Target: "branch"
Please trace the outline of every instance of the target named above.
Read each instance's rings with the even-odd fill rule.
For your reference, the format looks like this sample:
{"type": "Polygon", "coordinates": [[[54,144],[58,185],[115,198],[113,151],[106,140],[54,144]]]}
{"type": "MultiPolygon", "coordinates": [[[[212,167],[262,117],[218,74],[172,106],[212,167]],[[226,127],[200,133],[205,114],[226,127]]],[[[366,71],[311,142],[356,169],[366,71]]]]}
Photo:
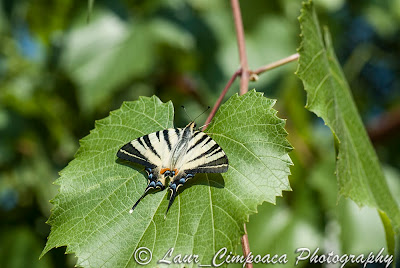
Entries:
{"type": "Polygon", "coordinates": [[[242,71],[241,75],[240,86],[240,95],[241,95],[245,94],[248,90],[249,78],[249,70],[246,52],[245,43],[244,33],[242,20],[240,8],[238,0],[231,0],[231,3],[233,14],[235,25],[236,32],[239,51],[240,63],[242,71]]]}
{"type": "Polygon", "coordinates": [[[214,105],[209,115],[206,120],[204,125],[202,129],[202,131],[204,131],[215,115],[218,109],[221,104],[223,99],[228,91],[230,87],[238,75],[240,75],[242,71],[241,69],[238,69],[232,76],[226,85],[224,89],[220,95],[218,99],[214,105]]]}
{"type": "MultiPolygon", "coordinates": [[[[218,109],[221,104],[224,97],[237,76],[241,75],[240,86],[240,95],[245,94],[248,90],[248,86],[251,74],[253,80],[257,80],[259,74],[287,63],[298,59],[299,55],[297,53],[284,59],[262,67],[254,71],[249,70],[245,46],[244,32],[239,3],[238,0],[231,0],[231,2],[236,32],[239,51],[240,62],[241,68],[234,73],[226,85],[224,89],[221,93],[213,108],[208,117],[202,129],[204,131],[215,115],[218,109]]],[[[242,249],[244,257],[250,255],[250,247],[247,232],[246,225],[244,222],[244,228],[245,234],[241,237],[242,249]]],[[[253,263],[246,263],[246,268],[253,268],[253,263]]]]}
{"type": "MultiPolygon", "coordinates": [[[[238,76],[242,74],[242,69],[240,68],[234,73],[230,79],[221,93],[218,99],[214,105],[211,112],[206,120],[204,125],[202,129],[202,131],[206,131],[205,130],[215,115],[218,109],[221,104],[223,99],[234,81],[238,76]]],[[[272,63],[266,65],[259,68],[254,71],[248,71],[251,75],[249,80],[255,81],[258,79],[258,75],[263,73],[267,71],[278,67],[298,59],[299,55],[298,53],[297,53],[290,56],[272,63]]]]}
{"type": "Polygon", "coordinates": [[[281,66],[290,62],[295,61],[299,58],[299,54],[297,53],[294,54],[283,59],[277,61],[270,64],[268,64],[259,68],[254,71],[250,71],[250,79],[253,81],[257,81],[258,77],[258,75],[262,73],[275,68],[281,66]]]}
{"type": "MultiPolygon", "coordinates": [[[[243,26],[240,8],[239,4],[239,0],[231,0],[232,9],[235,25],[236,32],[239,51],[240,62],[241,68],[240,91],[240,95],[245,94],[248,90],[249,79],[250,75],[246,53],[245,42],[243,26]]],[[[248,256],[250,252],[250,248],[246,229],[246,225],[244,222],[244,227],[245,233],[241,239],[242,244],[242,248],[244,256],[248,256]]],[[[253,267],[252,263],[246,263],[246,268],[251,268],[253,267]]]]}
{"type": "MultiPolygon", "coordinates": [[[[248,90],[248,86],[251,74],[252,80],[257,80],[258,75],[266,71],[277,67],[298,59],[299,54],[297,53],[286,58],[268,65],[261,67],[253,72],[249,70],[246,52],[244,34],[243,25],[241,15],[240,8],[238,0],[231,0],[231,2],[236,32],[239,51],[240,62],[241,68],[234,73],[226,85],[224,89],[221,93],[213,108],[208,117],[202,130],[204,131],[215,115],[218,109],[221,104],[224,97],[237,76],[241,75],[240,86],[240,95],[245,94],[248,90]]],[[[250,252],[250,247],[247,232],[246,225],[244,222],[244,228],[245,234],[241,237],[242,249],[244,256],[248,256],[250,252]]],[[[251,268],[253,267],[252,263],[246,263],[246,268],[251,268]]]]}
{"type": "MultiPolygon", "coordinates": [[[[242,250],[245,257],[246,259],[249,253],[250,253],[250,249],[249,244],[247,230],[245,222],[244,224],[244,229],[245,233],[241,238],[242,250]]],[[[253,266],[253,264],[251,263],[247,263],[246,261],[246,267],[248,268],[252,268],[253,266]]]]}

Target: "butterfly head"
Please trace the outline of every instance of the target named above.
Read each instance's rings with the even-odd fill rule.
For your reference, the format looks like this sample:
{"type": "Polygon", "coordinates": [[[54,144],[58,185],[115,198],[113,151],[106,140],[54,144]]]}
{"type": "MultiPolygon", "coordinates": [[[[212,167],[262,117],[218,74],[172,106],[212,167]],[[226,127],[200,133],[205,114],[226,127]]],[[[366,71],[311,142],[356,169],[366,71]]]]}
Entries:
{"type": "Polygon", "coordinates": [[[186,127],[188,128],[195,129],[197,125],[194,121],[190,122],[186,127]]]}
{"type": "Polygon", "coordinates": [[[191,120],[191,122],[186,126],[191,128],[194,129],[196,128],[196,125],[195,120],[205,113],[207,111],[211,108],[210,107],[209,105],[206,110],[205,110],[195,118],[194,117],[193,121],[187,112],[184,106],[181,106],[184,110],[186,114],[191,120]]]}

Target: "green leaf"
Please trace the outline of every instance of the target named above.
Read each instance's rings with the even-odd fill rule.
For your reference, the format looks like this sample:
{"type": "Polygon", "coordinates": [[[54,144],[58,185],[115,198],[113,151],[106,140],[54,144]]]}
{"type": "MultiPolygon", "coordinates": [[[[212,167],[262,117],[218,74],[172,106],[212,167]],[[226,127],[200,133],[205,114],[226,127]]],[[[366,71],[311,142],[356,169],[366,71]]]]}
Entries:
{"type": "Polygon", "coordinates": [[[368,137],[352,97],[350,89],[334,53],[332,46],[329,32],[325,27],[323,36],[320,30],[317,16],[311,1],[304,4],[300,18],[302,44],[299,50],[300,57],[297,74],[302,81],[307,92],[307,108],[322,118],[329,127],[334,135],[337,152],[336,171],[339,184],[339,194],[350,198],[360,206],[365,205],[377,208],[387,214],[391,221],[394,228],[398,230],[400,226],[400,211],[389,190],[375,152],[368,137]]]}
{"type": "MultiPolygon", "coordinates": [[[[95,128],[88,136],[81,140],[81,146],[74,160],[61,172],[61,176],[56,183],[60,185],[60,191],[53,201],[54,207],[48,223],[53,227],[42,255],[54,247],[67,246],[67,253],[75,253],[78,258],[78,265],[85,267],[131,267],[140,266],[135,262],[134,253],[138,247],[148,247],[152,252],[153,259],[149,266],[154,267],[170,248],[174,248],[173,257],[177,254],[197,254],[201,264],[210,264],[213,255],[223,246],[234,253],[243,232],[243,223],[248,220],[249,214],[255,213],[258,205],[265,201],[275,203],[275,196],[281,196],[283,190],[290,190],[288,179],[290,160],[288,153],[292,148],[286,139],[287,134],[284,128],[285,121],[278,118],[273,107],[275,101],[263,97],[261,93],[253,91],[240,97],[236,95],[230,98],[219,110],[207,131],[228,155],[230,166],[228,172],[221,174],[198,174],[180,191],[165,220],[164,215],[168,202],[168,190],[147,195],[131,215],[127,212],[144,191],[147,180],[142,166],[128,166],[116,161],[116,153],[121,146],[133,139],[152,132],[173,127],[173,106],[171,102],[163,103],[156,97],[142,97],[137,101],[124,103],[121,108],[111,113],[109,117],[97,122],[95,128]]],[[[194,262],[185,267],[198,266],[194,262]]]]}

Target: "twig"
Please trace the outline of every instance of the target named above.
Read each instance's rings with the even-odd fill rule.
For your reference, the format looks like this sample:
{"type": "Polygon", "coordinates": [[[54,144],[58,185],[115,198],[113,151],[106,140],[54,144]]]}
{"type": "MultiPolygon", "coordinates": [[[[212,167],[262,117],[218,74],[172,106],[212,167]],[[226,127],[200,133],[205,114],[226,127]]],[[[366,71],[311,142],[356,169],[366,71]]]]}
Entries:
{"type": "MultiPolygon", "coordinates": [[[[243,26],[240,8],[239,4],[239,0],[231,0],[231,4],[232,8],[235,25],[236,32],[239,51],[240,62],[241,68],[240,91],[240,95],[245,94],[248,90],[249,79],[250,75],[246,53],[245,42],[243,26]]],[[[244,256],[248,256],[250,252],[250,248],[246,229],[246,225],[244,222],[244,227],[245,233],[241,239],[242,245],[242,249],[244,256]]],[[[251,268],[253,267],[252,263],[246,263],[246,268],[251,268]]]]}
{"type": "MultiPolygon", "coordinates": [[[[221,104],[223,99],[228,91],[230,87],[236,78],[242,73],[242,69],[240,68],[234,73],[230,79],[221,93],[218,99],[214,105],[208,117],[205,122],[204,126],[202,130],[204,131],[215,115],[218,109],[221,104]]],[[[256,81],[258,79],[251,79],[251,77],[255,77],[252,75],[258,75],[263,73],[267,71],[278,67],[293,61],[297,60],[299,56],[298,53],[297,53],[277,61],[266,65],[259,68],[254,71],[249,71],[250,75],[251,74],[250,78],[252,81],[256,81]]]]}
{"type": "Polygon", "coordinates": [[[270,70],[288,63],[296,60],[299,58],[299,54],[297,53],[294,54],[285,58],[272,63],[261,67],[253,71],[250,71],[250,77],[254,77],[254,78],[250,80],[257,80],[257,78],[252,75],[254,75],[258,76],[260,74],[266,71],[270,70]]]}
{"type": "Polygon", "coordinates": [[[226,85],[224,89],[220,95],[218,99],[214,105],[210,113],[205,122],[204,126],[202,130],[204,131],[215,115],[218,109],[221,104],[224,97],[228,91],[230,87],[236,78],[237,76],[241,74],[241,69],[238,69],[232,76],[226,85]]]}
{"type": "MultiPolygon", "coordinates": [[[[202,130],[204,131],[215,115],[218,109],[221,104],[224,97],[234,81],[237,76],[241,75],[240,86],[240,95],[245,94],[248,90],[248,86],[250,78],[250,75],[256,80],[258,74],[260,74],[266,71],[277,67],[298,59],[299,55],[297,53],[286,58],[278,61],[259,68],[253,72],[249,70],[245,46],[244,32],[239,3],[238,0],[231,0],[231,2],[236,32],[239,51],[240,62],[241,68],[234,73],[226,85],[224,89],[221,93],[213,108],[208,117],[202,130]]],[[[245,234],[241,238],[241,240],[243,255],[247,257],[250,253],[250,247],[247,232],[246,225],[244,222],[244,228],[245,234]]],[[[253,268],[252,263],[246,263],[246,268],[253,268]]]]}
{"type": "Polygon", "coordinates": [[[242,71],[241,75],[240,86],[240,95],[241,95],[245,94],[248,90],[249,78],[249,70],[246,52],[245,43],[244,33],[242,20],[240,8],[239,4],[239,0],[231,0],[231,3],[233,14],[235,25],[236,32],[239,51],[240,63],[242,71]]]}
{"type": "MultiPolygon", "coordinates": [[[[240,68],[234,73],[226,85],[224,89],[221,93],[218,99],[214,105],[213,108],[205,122],[205,124],[202,129],[204,131],[213,118],[215,116],[216,112],[221,104],[224,97],[228,91],[230,87],[236,78],[238,76],[242,73],[242,69],[240,68]]],[[[246,226],[245,222],[244,224],[244,228],[245,234],[241,237],[241,241],[243,253],[246,258],[250,252],[250,248],[249,243],[246,226]]],[[[253,267],[252,263],[246,263],[246,267],[249,268],[253,268],[253,267]]]]}
{"type": "MultiPolygon", "coordinates": [[[[250,249],[249,244],[247,230],[245,222],[244,224],[244,228],[245,234],[241,237],[241,241],[243,253],[245,258],[247,259],[248,254],[250,253],[250,249]]],[[[253,267],[252,263],[246,263],[246,267],[248,268],[252,268],[253,267]]]]}
{"type": "MultiPolygon", "coordinates": [[[[241,241],[242,247],[243,256],[247,259],[247,257],[250,253],[250,248],[247,231],[246,224],[245,222],[244,224],[244,228],[245,234],[241,237],[241,241]]],[[[251,263],[246,262],[246,268],[253,268],[253,264],[251,263]]]]}

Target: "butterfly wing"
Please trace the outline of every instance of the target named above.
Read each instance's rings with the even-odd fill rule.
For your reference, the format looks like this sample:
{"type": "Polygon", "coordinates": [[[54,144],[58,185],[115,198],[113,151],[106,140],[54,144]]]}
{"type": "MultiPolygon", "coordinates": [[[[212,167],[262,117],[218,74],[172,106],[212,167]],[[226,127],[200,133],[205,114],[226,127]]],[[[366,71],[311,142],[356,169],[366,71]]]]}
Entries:
{"type": "Polygon", "coordinates": [[[185,174],[208,173],[222,173],[227,171],[229,166],[228,159],[225,153],[221,147],[209,136],[203,132],[199,131],[194,131],[192,140],[191,140],[182,165],[180,170],[184,170],[185,174]]]}
{"type": "Polygon", "coordinates": [[[172,152],[177,144],[182,130],[177,128],[172,128],[155,132],[138,138],[124,145],[117,153],[117,157],[126,160],[146,166],[146,171],[148,174],[148,184],[142,196],[138,199],[129,212],[132,213],[135,208],[138,204],[147,194],[150,189],[158,189],[163,190],[167,183],[164,176],[160,175],[161,167],[169,166],[172,152]]]}
{"type": "Polygon", "coordinates": [[[175,145],[178,141],[178,137],[177,133],[181,130],[172,128],[155,132],[138,138],[126,144],[118,151],[117,156],[122,159],[126,160],[143,165],[146,167],[153,169],[165,165],[170,158],[171,152],[175,145]]]}
{"type": "Polygon", "coordinates": [[[171,193],[166,215],[172,204],[177,193],[178,188],[184,184],[188,179],[193,177],[197,173],[222,173],[227,171],[228,167],[228,159],[225,153],[219,145],[206,134],[200,131],[193,131],[194,124],[192,121],[185,129],[175,128],[158,131],[138,138],[126,144],[118,151],[117,156],[122,159],[137,163],[145,166],[148,173],[148,177],[149,183],[144,193],[134,205],[130,211],[130,214],[147,193],[151,189],[158,188],[163,190],[167,183],[164,173],[162,173],[161,168],[171,167],[173,171],[178,170],[178,174],[172,173],[173,180],[169,186],[171,193]]]}

